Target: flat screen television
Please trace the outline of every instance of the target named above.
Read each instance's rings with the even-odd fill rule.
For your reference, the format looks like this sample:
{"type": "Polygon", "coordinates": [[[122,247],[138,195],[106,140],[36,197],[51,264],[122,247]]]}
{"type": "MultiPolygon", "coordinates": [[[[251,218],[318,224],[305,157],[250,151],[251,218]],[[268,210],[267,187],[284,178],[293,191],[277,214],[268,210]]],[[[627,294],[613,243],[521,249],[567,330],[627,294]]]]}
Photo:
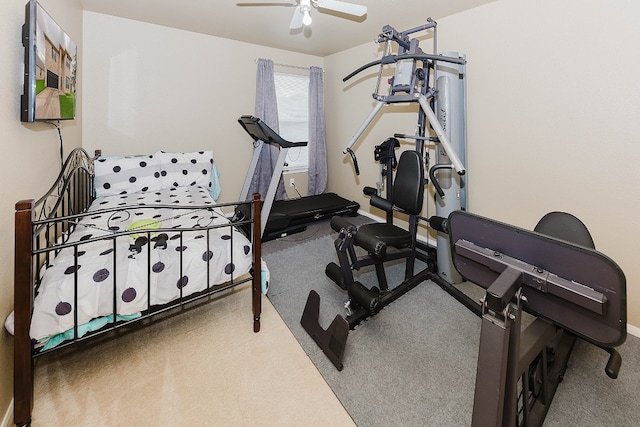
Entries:
{"type": "Polygon", "coordinates": [[[21,100],[21,122],[68,120],[75,118],[76,96],[77,46],[73,41],[42,7],[36,0],[30,0],[26,5],[25,23],[22,28],[23,44],[25,50],[24,59],[24,90],[21,100]]]}

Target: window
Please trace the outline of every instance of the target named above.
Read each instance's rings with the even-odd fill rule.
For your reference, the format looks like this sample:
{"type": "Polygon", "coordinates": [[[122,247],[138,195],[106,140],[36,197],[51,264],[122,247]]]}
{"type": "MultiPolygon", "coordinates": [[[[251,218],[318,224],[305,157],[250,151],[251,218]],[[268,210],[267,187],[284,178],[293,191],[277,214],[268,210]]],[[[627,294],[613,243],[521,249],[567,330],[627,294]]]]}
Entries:
{"type": "MultiPolygon", "coordinates": [[[[292,142],[308,141],[308,118],[309,114],[308,109],[308,99],[309,77],[306,75],[299,75],[279,73],[274,73],[278,110],[279,128],[280,134],[283,138],[292,142]]],[[[308,151],[307,147],[298,147],[289,149],[286,161],[287,165],[284,170],[293,171],[308,170],[308,151]]]]}

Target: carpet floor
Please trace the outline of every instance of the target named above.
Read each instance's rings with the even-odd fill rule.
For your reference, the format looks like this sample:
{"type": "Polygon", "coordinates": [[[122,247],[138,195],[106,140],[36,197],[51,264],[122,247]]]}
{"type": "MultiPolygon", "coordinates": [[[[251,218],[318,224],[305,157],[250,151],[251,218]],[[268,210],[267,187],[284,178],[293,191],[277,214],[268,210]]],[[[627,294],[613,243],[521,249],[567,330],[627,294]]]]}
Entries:
{"type": "MultiPolygon", "coordinates": [[[[347,295],[324,275],[326,263],[337,260],[333,242],[335,235],[327,224],[312,232],[308,240],[291,235],[292,242],[279,242],[276,250],[267,250],[265,256],[271,272],[270,300],[291,331],[358,426],[463,426],[471,424],[480,327],[480,320],[434,283],[426,281],[350,332],[344,356],[344,369],[338,372],[299,323],[309,290],[314,289],[320,294],[320,325],[326,329],[336,314],[344,314],[343,305],[347,295]]],[[[630,336],[619,350],[623,358],[623,366],[618,380],[610,380],[604,372],[608,354],[582,341],[578,341],[564,379],[560,386],[545,422],[546,426],[601,426],[605,425],[628,426],[640,425],[640,339],[630,336]]],[[[390,286],[401,281],[405,264],[396,264],[387,269],[390,286]]],[[[375,273],[364,268],[357,279],[364,284],[376,284],[375,273]]],[[[465,291],[478,293],[479,289],[472,285],[462,285],[470,287],[465,291]]]]}
{"type": "MultiPolygon", "coordinates": [[[[469,426],[473,401],[480,320],[428,280],[349,333],[342,372],[338,372],[299,324],[309,290],[314,289],[321,294],[321,325],[326,328],[336,314],[343,314],[344,293],[324,276],[324,266],[335,259],[332,233],[327,223],[322,221],[304,233],[265,243],[263,252],[271,273],[269,300],[264,299],[261,333],[252,332],[250,290],[247,285],[186,312],[115,339],[67,352],[53,353],[38,359],[36,366],[35,402],[32,426],[72,425],[83,426],[169,426],[202,425],[231,426],[397,426],[469,426]]],[[[579,340],[544,426],[640,426],[640,339],[630,336],[619,349],[624,362],[618,380],[610,380],[604,372],[607,354],[579,340]]],[[[390,284],[397,280],[403,266],[397,264],[389,269],[390,284]]],[[[361,282],[372,283],[376,278],[371,270],[362,269],[361,282]]]]}
{"type": "Polygon", "coordinates": [[[132,426],[142,427],[223,426],[318,426],[354,427],[353,421],[294,338],[269,301],[264,297],[260,333],[253,333],[250,285],[244,285],[197,307],[111,340],[54,353],[37,359],[35,378],[35,400],[31,427],[74,425],[83,427],[132,426]]]}

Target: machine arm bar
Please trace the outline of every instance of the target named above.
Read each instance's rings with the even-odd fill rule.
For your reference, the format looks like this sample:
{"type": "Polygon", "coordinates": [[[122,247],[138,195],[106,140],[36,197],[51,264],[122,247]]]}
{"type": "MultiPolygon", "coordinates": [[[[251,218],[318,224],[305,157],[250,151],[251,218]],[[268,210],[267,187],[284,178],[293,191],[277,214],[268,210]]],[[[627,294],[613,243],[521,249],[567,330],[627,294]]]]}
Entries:
{"type": "Polygon", "coordinates": [[[351,150],[352,146],[356,143],[358,139],[364,132],[368,126],[378,113],[385,104],[383,101],[378,101],[370,113],[357,131],[353,136],[348,145],[343,151],[344,154],[346,154],[351,150]]]}
{"type": "Polygon", "coordinates": [[[381,64],[382,60],[377,60],[366,64],[360,67],[343,78],[343,82],[345,82],[366,69],[371,67],[377,65],[381,64]]]}
{"type": "Polygon", "coordinates": [[[447,155],[450,159],[456,171],[459,175],[464,175],[466,171],[464,166],[457,154],[454,150],[444,130],[437,119],[435,114],[429,104],[425,95],[418,93],[416,97],[424,113],[435,132],[439,140],[447,155]]]}
{"type": "Polygon", "coordinates": [[[466,64],[466,59],[450,57],[439,55],[420,53],[422,54],[385,55],[382,59],[370,62],[360,67],[342,79],[345,82],[366,69],[376,65],[381,65],[391,64],[403,60],[411,59],[425,61],[429,60],[434,61],[442,61],[462,65],[466,64]]]}
{"type": "Polygon", "coordinates": [[[428,136],[410,135],[409,134],[395,133],[394,136],[395,138],[410,139],[414,139],[418,141],[424,141],[437,142],[438,140],[437,138],[428,136]]]}
{"type": "Polygon", "coordinates": [[[466,59],[461,58],[450,57],[439,55],[421,53],[419,54],[412,54],[394,55],[394,62],[409,59],[413,59],[423,61],[429,61],[427,60],[435,61],[439,61],[457,64],[462,65],[466,64],[466,59]]]}

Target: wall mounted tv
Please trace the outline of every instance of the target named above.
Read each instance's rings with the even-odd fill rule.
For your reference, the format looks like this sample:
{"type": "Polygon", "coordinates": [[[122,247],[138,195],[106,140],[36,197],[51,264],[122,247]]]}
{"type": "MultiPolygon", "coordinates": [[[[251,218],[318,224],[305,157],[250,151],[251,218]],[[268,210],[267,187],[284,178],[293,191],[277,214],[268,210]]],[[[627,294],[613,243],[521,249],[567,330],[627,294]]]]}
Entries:
{"type": "Polygon", "coordinates": [[[76,97],[77,46],[63,30],[42,7],[36,0],[30,0],[26,5],[26,16],[25,23],[22,28],[23,34],[23,45],[25,50],[24,63],[24,90],[21,100],[21,121],[26,122],[64,120],[75,119],[76,97]]]}

